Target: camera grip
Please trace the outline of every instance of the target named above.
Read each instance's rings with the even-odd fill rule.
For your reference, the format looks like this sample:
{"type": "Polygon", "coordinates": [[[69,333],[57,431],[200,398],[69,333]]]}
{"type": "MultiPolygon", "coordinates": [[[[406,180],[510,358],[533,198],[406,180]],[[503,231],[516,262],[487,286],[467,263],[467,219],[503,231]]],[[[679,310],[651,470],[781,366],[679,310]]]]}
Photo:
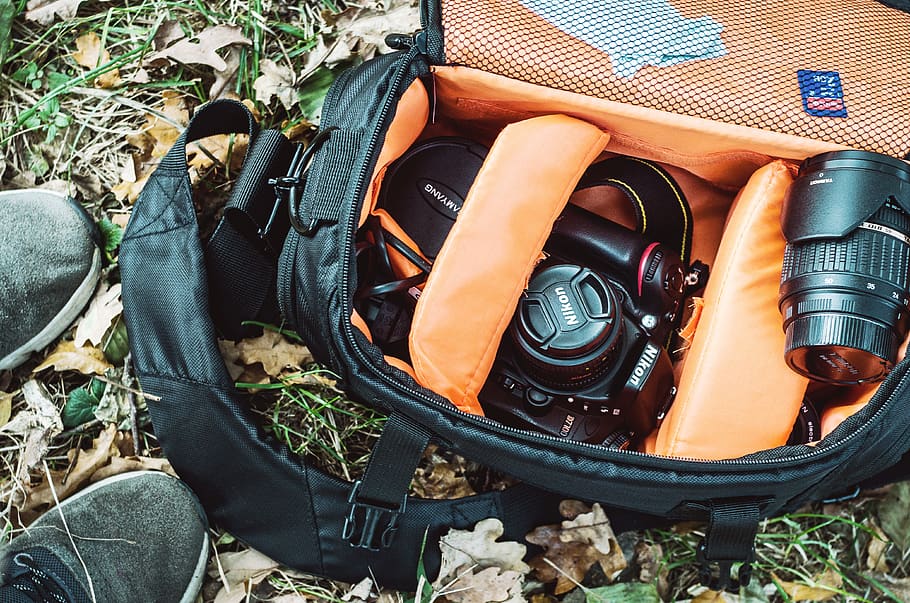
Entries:
{"type": "Polygon", "coordinates": [[[418,382],[450,400],[457,408],[473,414],[483,414],[477,396],[492,366],[497,348],[555,221],[588,165],[600,155],[610,137],[593,124],[564,115],[548,115],[510,124],[500,133],[470,190],[460,214],[442,248],[416,308],[409,339],[411,357],[418,382]]]}

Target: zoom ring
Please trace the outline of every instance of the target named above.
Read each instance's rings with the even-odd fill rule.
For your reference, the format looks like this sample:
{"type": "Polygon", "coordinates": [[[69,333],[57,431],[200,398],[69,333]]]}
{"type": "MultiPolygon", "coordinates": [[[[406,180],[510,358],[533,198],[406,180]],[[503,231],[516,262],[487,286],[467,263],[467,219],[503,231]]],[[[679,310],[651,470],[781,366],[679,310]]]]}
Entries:
{"type": "Polygon", "coordinates": [[[860,228],[844,239],[819,241],[802,245],[788,245],[785,253],[782,276],[782,283],[796,277],[810,273],[848,273],[857,274],[881,280],[901,289],[906,288],[908,269],[910,265],[910,245],[892,236],[879,232],[860,228]]]}

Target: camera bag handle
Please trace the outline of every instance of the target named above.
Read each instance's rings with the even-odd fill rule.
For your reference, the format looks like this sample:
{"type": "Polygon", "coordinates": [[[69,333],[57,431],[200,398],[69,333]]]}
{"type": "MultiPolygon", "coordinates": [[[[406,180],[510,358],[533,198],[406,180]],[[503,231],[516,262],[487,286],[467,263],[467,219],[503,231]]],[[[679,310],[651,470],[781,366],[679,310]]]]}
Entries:
{"type": "MultiPolygon", "coordinates": [[[[144,391],[155,396],[148,403],[157,437],[173,467],[198,495],[211,520],[260,551],[298,569],[356,582],[372,572],[389,588],[413,588],[423,543],[433,543],[450,528],[469,528],[482,519],[497,518],[504,524],[503,539],[520,540],[534,527],[559,520],[557,506],[562,497],[525,484],[454,500],[402,499],[430,435],[403,414],[392,413],[359,486],[340,480],[313,466],[265,432],[228,375],[217,345],[218,332],[212,318],[219,316],[219,306],[240,305],[236,315],[251,311],[249,301],[235,294],[218,297],[240,278],[258,279],[249,256],[239,252],[211,259],[212,243],[204,250],[199,235],[185,155],[187,143],[210,135],[236,133],[240,124],[253,135],[242,174],[252,170],[249,163],[268,174],[281,173],[282,153],[272,158],[256,150],[283,146],[255,144],[259,135],[251,115],[241,103],[223,100],[202,106],[148,181],[136,203],[121,246],[120,259],[126,320],[135,370],[144,391]],[[216,290],[209,285],[216,279],[223,283],[216,290]]],[[[610,513],[618,530],[642,528],[662,521],[632,513],[610,513]]],[[[440,560],[438,547],[426,545],[422,560],[429,576],[436,574],[440,560]]],[[[259,197],[256,187],[241,187],[259,197]]]]}

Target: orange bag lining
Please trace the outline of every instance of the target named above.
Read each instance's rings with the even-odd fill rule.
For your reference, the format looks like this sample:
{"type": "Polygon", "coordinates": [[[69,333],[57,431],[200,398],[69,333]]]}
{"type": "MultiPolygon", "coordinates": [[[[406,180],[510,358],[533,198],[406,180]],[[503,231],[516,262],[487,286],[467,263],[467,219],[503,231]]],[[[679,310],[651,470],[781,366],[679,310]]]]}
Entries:
{"type": "MultiPolygon", "coordinates": [[[[373,174],[373,179],[361,216],[362,221],[374,210],[385,169],[417,140],[443,135],[462,135],[489,145],[503,126],[516,120],[544,114],[563,113],[592,122],[611,134],[606,154],[627,154],[664,163],[677,180],[690,179],[695,185],[680,184],[692,203],[697,239],[719,239],[723,223],[717,214],[732,203],[734,195],[756,169],[776,158],[788,159],[790,169],[795,170],[797,161],[814,154],[847,147],[785,134],[769,132],[648,109],[533,85],[465,67],[442,66],[433,68],[435,103],[431,114],[428,97],[421,81],[415,81],[402,99],[373,174]],[[707,208],[698,206],[699,194],[706,191],[714,195],[714,203],[707,208]],[[717,223],[708,232],[699,233],[698,229],[707,222],[717,223]]],[[[613,200],[616,194],[604,193],[605,201],[581,202],[583,206],[614,217],[613,200]]],[[[413,375],[413,368],[398,359],[390,359],[390,363],[413,375]]],[[[352,322],[370,338],[362,318],[353,315],[352,322]]],[[[700,256],[713,260],[713,252],[700,256]]]]}

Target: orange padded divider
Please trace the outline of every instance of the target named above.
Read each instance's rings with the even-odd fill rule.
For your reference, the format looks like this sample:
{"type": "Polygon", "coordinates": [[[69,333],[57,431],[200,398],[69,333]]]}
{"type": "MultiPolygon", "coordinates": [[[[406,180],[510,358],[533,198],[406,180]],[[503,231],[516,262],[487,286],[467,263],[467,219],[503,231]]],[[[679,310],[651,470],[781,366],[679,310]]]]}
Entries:
{"type": "Polygon", "coordinates": [[[678,395],[659,430],[654,452],[661,455],[700,459],[732,458],[785,444],[795,422],[808,381],[787,367],[783,355],[785,339],[777,303],[785,240],[781,232],[779,219],[782,200],[792,177],[785,163],[776,161],[756,171],[735,201],[705,293],[705,306],[681,376],[678,395]]]}
{"type": "Polygon", "coordinates": [[[872,384],[838,388],[824,398],[825,407],[820,411],[821,427],[821,436],[825,437],[837,428],[843,421],[864,408],[877,390],[879,384],[872,384]]]}
{"type": "Polygon", "coordinates": [[[409,340],[411,356],[418,382],[445,397],[467,413],[484,414],[476,398],[493,363],[499,343],[556,219],[586,168],[599,156],[610,137],[593,124],[563,115],[548,115],[511,124],[500,133],[468,194],[463,207],[440,252],[416,308],[409,340]]]}

